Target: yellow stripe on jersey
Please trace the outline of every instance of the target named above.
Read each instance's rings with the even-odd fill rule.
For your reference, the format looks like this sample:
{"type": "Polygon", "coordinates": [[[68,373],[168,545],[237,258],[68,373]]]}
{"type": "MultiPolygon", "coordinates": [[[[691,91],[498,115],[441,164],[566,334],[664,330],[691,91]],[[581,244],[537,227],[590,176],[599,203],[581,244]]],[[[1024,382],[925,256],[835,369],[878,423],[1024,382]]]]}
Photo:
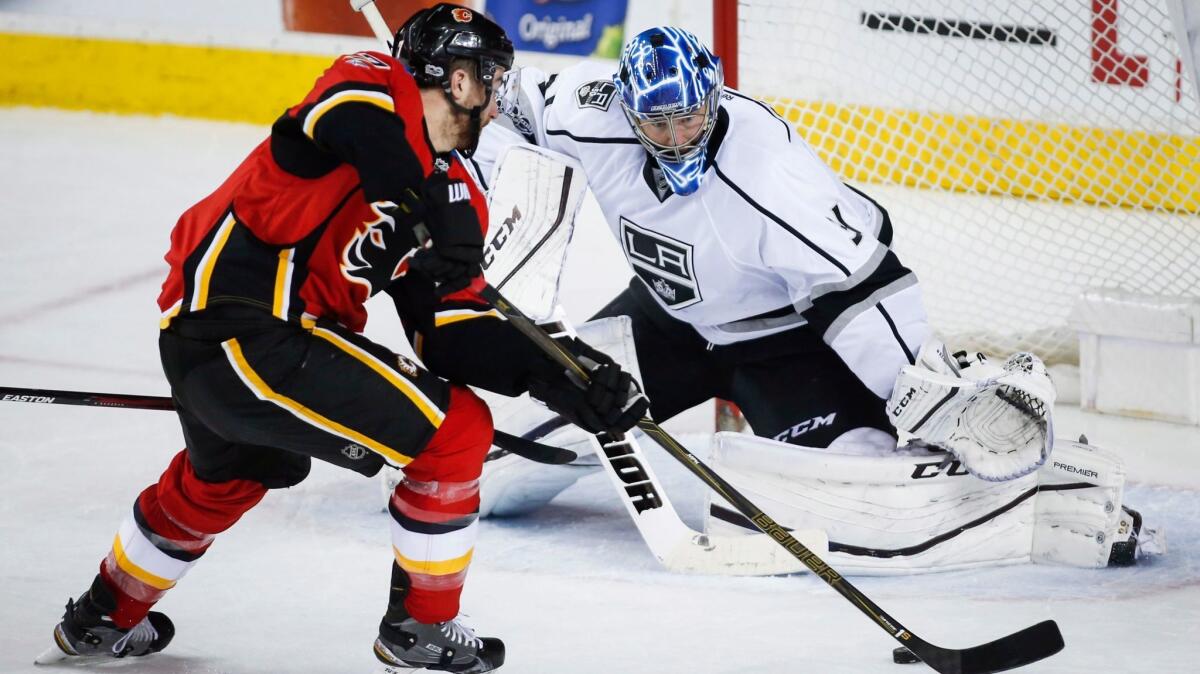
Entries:
{"type": "Polygon", "coordinates": [[[138,580],[159,590],[166,590],[172,588],[177,582],[154,574],[142,568],[129,559],[122,546],[119,533],[114,539],[112,549],[114,558],[121,569],[138,580]]]}
{"type": "Polygon", "coordinates": [[[231,339],[221,343],[235,372],[247,387],[261,400],[273,403],[302,421],[327,432],[352,441],[380,454],[401,466],[411,463],[411,458],[365,435],[327,418],[296,401],[273,390],[253,369],[246,360],[237,339],[231,339]]]}
{"type": "Polygon", "coordinates": [[[363,90],[346,90],[338,93],[316,104],[307,114],[304,119],[303,128],[304,134],[312,138],[316,124],[323,115],[333,108],[340,104],[350,102],[361,102],[377,106],[390,112],[394,112],[394,101],[390,95],[382,92],[363,90]]]}
{"type": "Polygon", "coordinates": [[[168,310],[162,313],[160,320],[160,329],[165,330],[169,325],[172,319],[177,315],[178,315],[182,307],[182,298],[173,304],[168,310]]]}
{"type": "Polygon", "coordinates": [[[480,318],[485,318],[490,317],[505,320],[503,316],[495,309],[485,310],[487,311],[463,310],[450,310],[435,313],[434,320],[435,327],[441,327],[458,322],[480,318]]]}
{"type": "Polygon", "coordinates": [[[368,352],[355,345],[334,332],[323,328],[314,328],[312,332],[316,336],[324,339],[369,367],[403,393],[423,414],[435,428],[440,427],[445,415],[420,389],[368,352]]]}
{"type": "Polygon", "coordinates": [[[209,285],[214,267],[222,249],[227,242],[236,220],[230,213],[221,225],[213,241],[199,263],[194,279],[194,285],[190,307],[190,311],[199,311],[206,308],[208,297],[209,285]]]}
{"type": "Polygon", "coordinates": [[[289,248],[280,251],[275,281],[273,306],[272,311],[274,316],[283,320],[287,320],[290,300],[293,265],[294,248],[289,248]]]}
{"type": "Polygon", "coordinates": [[[473,553],[473,549],[462,556],[454,559],[440,561],[414,560],[407,558],[394,547],[394,555],[399,566],[409,573],[428,575],[449,575],[461,572],[469,566],[473,553]]]}

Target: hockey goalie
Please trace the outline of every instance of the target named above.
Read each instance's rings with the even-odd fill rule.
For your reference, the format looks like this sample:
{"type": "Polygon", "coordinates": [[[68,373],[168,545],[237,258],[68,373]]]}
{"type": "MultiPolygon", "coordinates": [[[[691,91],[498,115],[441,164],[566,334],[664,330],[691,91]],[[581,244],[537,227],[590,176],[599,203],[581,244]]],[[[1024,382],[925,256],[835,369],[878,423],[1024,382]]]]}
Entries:
{"type": "MultiPolygon", "coordinates": [[[[483,180],[512,145],[546,148],[580,167],[634,273],[629,287],[576,331],[583,341],[606,353],[640,380],[657,423],[715,396],[734,401],[743,411],[756,435],[716,433],[709,466],[782,525],[807,535],[823,558],[844,573],[910,573],[1032,561],[1086,567],[1132,564],[1140,555],[1163,550],[1163,538],[1123,502],[1124,471],[1119,457],[1084,441],[1055,439],[1052,416],[1056,393],[1040,359],[1024,352],[999,361],[952,351],[933,336],[924,313],[918,280],[892,250],[893,226],[886,210],[863,192],[841,182],[771,108],[724,86],[719,58],[686,31],[660,26],[633,37],[616,67],[583,61],[552,76],[527,67],[509,77],[498,123],[486,128],[472,165],[483,180]]],[[[648,495],[617,490],[653,551],[658,527],[642,526],[648,512],[665,523],[668,499],[638,456],[636,435],[617,448],[582,432],[525,397],[493,408],[498,429],[572,450],[581,457],[568,465],[546,466],[494,450],[481,478],[482,515],[513,516],[537,509],[585,474],[606,469],[615,485],[649,484],[648,495]]],[[[669,568],[749,574],[801,571],[799,562],[774,556],[775,546],[746,545],[719,564],[704,564],[700,553],[673,568],[673,554],[655,554],[669,568]]],[[[703,535],[675,526],[704,550],[734,549],[738,540],[764,539],[735,509],[712,495],[703,535]]]]}

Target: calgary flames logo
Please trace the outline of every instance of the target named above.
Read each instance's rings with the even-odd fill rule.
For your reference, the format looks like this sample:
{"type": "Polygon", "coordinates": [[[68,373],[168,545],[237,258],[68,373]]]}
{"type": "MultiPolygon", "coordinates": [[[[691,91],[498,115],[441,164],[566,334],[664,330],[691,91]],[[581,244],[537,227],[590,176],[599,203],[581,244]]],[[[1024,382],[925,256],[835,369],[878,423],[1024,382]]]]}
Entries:
{"type": "Polygon", "coordinates": [[[457,22],[468,23],[472,20],[473,16],[472,12],[470,10],[463,8],[457,8],[451,11],[452,16],[457,22]]]}
{"type": "Polygon", "coordinates": [[[408,255],[413,250],[410,238],[397,234],[395,218],[384,211],[397,207],[393,202],[383,201],[369,204],[376,217],[373,221],[365,221],[357,233],[348,241],[343,250],[340,266],[343,277],[351,282],[365,287],[369,295],[373,295],[404,274],[408,255]]]}

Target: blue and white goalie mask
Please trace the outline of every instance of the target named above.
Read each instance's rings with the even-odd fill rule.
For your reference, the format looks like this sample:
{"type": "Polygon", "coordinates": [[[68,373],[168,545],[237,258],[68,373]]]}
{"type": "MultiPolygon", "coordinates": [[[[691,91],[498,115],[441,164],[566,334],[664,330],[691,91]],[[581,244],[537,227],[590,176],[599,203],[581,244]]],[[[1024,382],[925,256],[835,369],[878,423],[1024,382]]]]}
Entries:
{"type": "Polygon", "coordinates": [[[692,34],[676,28],[655,27],[638,34],[624,48],[614,80],[621,105],[639,141],[656,159],[672,191],[680,195],[691,194],[699,188],[706,170],[706,145],[715,127],[723,82],[721,61],[692,34]]]}

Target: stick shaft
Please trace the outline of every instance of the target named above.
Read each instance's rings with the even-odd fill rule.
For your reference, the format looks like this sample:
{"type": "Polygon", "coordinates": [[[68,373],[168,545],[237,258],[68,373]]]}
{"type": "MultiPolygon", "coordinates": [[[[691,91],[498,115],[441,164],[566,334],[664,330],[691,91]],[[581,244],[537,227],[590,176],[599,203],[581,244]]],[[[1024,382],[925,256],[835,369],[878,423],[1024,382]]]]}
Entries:
{"type": "Polygon", "coordinates": [[[0,401],[103,407],[160,410],[174,410],[173,400],[169,397],[105,393],[12,387],[0,386],[0,401]]]}
{"type": "MultiPolygon", "coordinates": [[[[0,386],[0,402],[14,402],[116,408],[172,411],[176,408],[171,397],[28,388],[0,386]]],[[[567,463],[577,458],[574,453],[519,437],[494,429],[494,442],[496,446],[535,461],[554,464],[567,463]]]]}
{"type": "Polygon", "coordinates": [[[384,45],[391,48],[391,42],[394,37],[378,8],[373,0],[350,0],[351,7],[357,11],[361,12],[366,19],[377,39],[384,45]]]}

